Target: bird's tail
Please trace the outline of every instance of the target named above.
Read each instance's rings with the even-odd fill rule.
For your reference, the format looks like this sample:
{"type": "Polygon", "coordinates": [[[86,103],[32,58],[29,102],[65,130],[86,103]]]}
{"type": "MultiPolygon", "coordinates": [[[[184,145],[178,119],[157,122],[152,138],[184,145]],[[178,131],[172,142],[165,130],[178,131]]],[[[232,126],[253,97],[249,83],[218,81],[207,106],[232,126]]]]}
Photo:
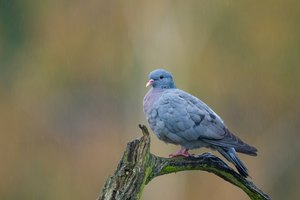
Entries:
{"type": "Polygon", "coordinates": [[[257,156],[257,149],[254,147],[243,142],[242,145],[235,147],[235,150],[238,152],[246,154],[252,156],[257,156]]]}
{"type": "Polygon", "coordinates": [[[245,178],[249,176],[248,171],[248,170],[241,160],[239,158],[236,153],[235,149],[233,148],[225,149],[221,148],[217,150],[229,161],[234,164],[234,165],[240,174],[245,178]]]}

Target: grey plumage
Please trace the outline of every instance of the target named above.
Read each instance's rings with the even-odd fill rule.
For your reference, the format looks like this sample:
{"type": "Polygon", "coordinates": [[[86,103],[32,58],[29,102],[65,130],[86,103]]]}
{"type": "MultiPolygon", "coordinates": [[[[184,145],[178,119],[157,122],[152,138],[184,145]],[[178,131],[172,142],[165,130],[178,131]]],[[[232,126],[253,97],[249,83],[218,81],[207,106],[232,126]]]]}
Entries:
{"type": "Polygon", "coordinates": [[[150,126],[159,139],[167,143],[171,143],[182,147],[182,150],[172,155],[182,155],[186,156],[190,154],[186,154],[189,149],[194,149],[204,147],[210,148],[219,151],[226,159],[234,164],[241,175],[248,177],[248,170],[238,157],[236,153],[237,152],[255,156],[257,151],[257,149],[245,143],[239,138],[230,132],[221,118],[209,107],[202,101],[188,93],[176,88],[172,75],[164,69],[159,69],[150,73],[148,85],[152,85],[152,87],[144,97],[143,106],[145,115],[150,126]]]}

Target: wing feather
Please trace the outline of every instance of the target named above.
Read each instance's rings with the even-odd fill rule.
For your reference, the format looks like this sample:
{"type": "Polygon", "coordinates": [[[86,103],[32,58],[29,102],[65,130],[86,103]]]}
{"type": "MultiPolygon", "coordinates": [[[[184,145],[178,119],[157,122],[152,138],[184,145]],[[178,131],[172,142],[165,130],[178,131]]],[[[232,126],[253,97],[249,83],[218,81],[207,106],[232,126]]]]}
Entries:
{"type": "Polygon", "coordinates": [[[158,116],[164,123],[167,129],[181,138],[185,141],[189,141],[193,142],[199,140],[203,138],[217,140],[223,139],[225,135],[225,131],[226,127],[220,117],[203,102],[197,98],[181,90],[175,89],[165,93],[160,97],[158,102],[160,106],[157,106],[158,110],[158,116]]]}

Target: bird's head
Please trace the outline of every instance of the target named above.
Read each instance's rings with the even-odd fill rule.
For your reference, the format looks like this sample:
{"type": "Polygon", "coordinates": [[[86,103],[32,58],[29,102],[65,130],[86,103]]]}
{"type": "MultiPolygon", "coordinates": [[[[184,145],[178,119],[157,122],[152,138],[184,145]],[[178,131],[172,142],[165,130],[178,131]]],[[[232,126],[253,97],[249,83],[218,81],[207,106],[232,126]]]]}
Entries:
{"type": "Polygon", "coordinates": [[[175,84],[173,80],[172,74],[169,72],[163,69],[157,69],[153,71],[149,74],[149,80],[146,85],[146,87],[150,85],[154,88],[162,88],[167,89],[172,88],[176,88],[175,84]]]}

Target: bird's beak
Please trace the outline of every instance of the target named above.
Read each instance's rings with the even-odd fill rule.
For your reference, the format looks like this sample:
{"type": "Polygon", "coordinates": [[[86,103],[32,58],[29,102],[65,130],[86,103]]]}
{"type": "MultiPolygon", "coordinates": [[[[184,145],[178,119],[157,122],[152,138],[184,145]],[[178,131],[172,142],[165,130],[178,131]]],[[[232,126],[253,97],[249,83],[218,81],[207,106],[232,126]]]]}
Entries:
{"type": "Polygon", "coordinates": [[[146,87],[147,87],[153,84],[154,80],[152,79],[151,79],[147,82],[146,87]]]}

